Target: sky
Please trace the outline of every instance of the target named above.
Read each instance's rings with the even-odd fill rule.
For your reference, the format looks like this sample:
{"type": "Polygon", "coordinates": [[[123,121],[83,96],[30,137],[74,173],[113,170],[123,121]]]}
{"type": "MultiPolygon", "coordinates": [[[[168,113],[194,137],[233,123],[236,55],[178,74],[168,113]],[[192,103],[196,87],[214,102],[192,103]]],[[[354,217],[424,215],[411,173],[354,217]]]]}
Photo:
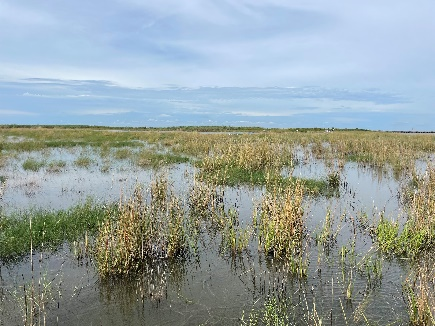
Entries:
{"type": "Polygon", "coordinates": [[[65,1],[53,0],[0,0],[0,124],[71,124],[155,127],[190,125],[258,126],[269,128],[297,128],[308,127],[435,131],[435,0],[363,0],[120,0],[65,1]]]}

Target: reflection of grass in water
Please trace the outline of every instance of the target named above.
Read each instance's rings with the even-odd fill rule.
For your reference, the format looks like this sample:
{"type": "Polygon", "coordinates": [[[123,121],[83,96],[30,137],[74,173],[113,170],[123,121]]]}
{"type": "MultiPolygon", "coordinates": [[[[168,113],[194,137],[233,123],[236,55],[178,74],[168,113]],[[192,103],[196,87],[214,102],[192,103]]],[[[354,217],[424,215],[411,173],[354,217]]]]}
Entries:
{"type": "Polygon", "coordinates": [[[14,300],[15,305],[20,308],[22,321],[24,326],[42,325],[46,325],[46,321],[50,314],[48,313],[55,307],[56,299],[55,301],[56,291],[60,297],[60,282],[58,292],[55,288],[55,279],[59,276],[59,271],[53,278],[53,274],[49,276],[48,266],[45,266],[44,261],[44,256],[41,252],[38,260],[40,264],[35,264],[35,260],[31,249],[30,256],[30,262],[31,280],[28,281],[22,280],[23,283],[19,282],[14,290],[11,294],[14,300]]]}
{"type": "Polygon", "coordinates": [[[137,302],[142,302],[149,301],[157,303],[167,298],[170,288],[181,288],[186,276],[186,269],[187,261],[183,259],[150,259],[146,258],[142,262],[141,268],[134,272],[121,278],[102,278],[98,284],[102,298],[109,303],[114,302],[121,305],[121,309],[125,312],[131,310],[137,302]]]}

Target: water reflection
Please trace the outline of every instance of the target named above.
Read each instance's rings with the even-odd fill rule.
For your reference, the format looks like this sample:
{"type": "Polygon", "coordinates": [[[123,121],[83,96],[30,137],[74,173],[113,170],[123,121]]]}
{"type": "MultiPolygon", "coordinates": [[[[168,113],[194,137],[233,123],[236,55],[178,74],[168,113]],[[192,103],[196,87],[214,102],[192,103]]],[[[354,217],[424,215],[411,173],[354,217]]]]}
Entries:
{"type": "Polygon", "coordinates": [[[100,294],[100,298],[104,304],[109,304],[115,302],[119,305],[121,312],[126,315],[131,314],[133,307],[139,304],[149,303],[157,309],[163,301],[168,299],[168,292],[175,291],[183,287],[186,279],[186,265],[189,261],[177,259],[179,260],[168,259],[162,260],[153,260],[149,259],[143,263],[140,270],[131,275],[125,277],[104,279],[98,282],[98,286],[100,294]]]}

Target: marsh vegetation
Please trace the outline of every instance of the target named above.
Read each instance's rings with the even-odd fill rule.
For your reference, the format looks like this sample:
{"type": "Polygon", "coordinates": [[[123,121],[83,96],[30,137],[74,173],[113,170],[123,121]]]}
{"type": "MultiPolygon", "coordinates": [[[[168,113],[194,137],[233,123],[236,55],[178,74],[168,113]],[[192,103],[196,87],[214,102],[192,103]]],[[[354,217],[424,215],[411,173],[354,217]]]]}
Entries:
{"type": "Polygon", "coordinates": [[[327,325],[435,325],[435,275],[433,250],[435,242],[435,136],[430,134],[405,134],[352,130],[248,130],[179,128],[169,130],[45,127],[5,127],[0,130],[0,320],[8,324],[40,325],[51,324],[142,324],[327,325]]]}

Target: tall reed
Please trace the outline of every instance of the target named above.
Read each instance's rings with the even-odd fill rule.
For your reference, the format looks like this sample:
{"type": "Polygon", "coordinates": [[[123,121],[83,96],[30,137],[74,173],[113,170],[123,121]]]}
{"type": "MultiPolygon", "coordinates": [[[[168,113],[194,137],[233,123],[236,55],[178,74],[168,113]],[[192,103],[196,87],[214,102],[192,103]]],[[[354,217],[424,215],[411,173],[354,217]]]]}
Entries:
{"type": "Polygon", "coordinates": [[[187,237],[188,223],[187,215],[180,199],[175,196],[169,188],[167,180],[161,176],[151,184],[150,199],[147,203],[142,187],[137,187],[132,196],[126,201],[122,199],[119,204],[119,213],[107,216],[106,221],[101,224],[96,241],[95,252],[95,257],[100,275],[104,277],[109,276],[122,276],[138,270],[145,259],[163,259],[174,258],[187,254],[189,250],[189,242],[187,237]]]}
{"type": "Polygon", "coordinates": [[[425,262],[417,268],[416,272],[407,278],[403,286],[404,289],[403,294],[408,307],[408,309],[410,324],[414,326],[431,326],[435,325],[435,269],[433,265],[433,261],[428,262],[430,263],[425,262]]]}
{"type": "Polygon", "coordinates": [[[304,252],[305,225],[306,219],[304,212],[303,201],[304,188],[302,182],[297,181],[282,188],[281,186],[269,186],[267,192],[263,198],[259,209],[256,213],[255,219],[258,224],[259,244],[259,248],[267,254],[277,258],[284,259],[292,272],[301,276],[306,276],[307,261],[304,252]]]}

